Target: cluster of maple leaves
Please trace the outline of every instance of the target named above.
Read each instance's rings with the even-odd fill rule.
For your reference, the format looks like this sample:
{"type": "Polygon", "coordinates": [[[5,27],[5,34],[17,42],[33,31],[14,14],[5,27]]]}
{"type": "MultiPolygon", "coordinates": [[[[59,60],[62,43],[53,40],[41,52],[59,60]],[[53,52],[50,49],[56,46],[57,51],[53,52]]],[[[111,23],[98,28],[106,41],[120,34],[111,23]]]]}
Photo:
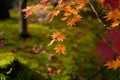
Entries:
{"type": "MultiPolygon", "coordinates": [[[[100,53],[101,57],[101,62],[103,62],[107,60],[110,60],[104,65],[108,67],[108,68],[112,68],[117,69],[120,65],[120,37],[119,39],[120,34],[120,30],[114,31],[116,30],[111,30],[111,31],[108,36],[106,36],[103,40],[98,43],[98,48],[96,50],[100,53]]],[[[50,17],[50,21],[52,21],[56,15],[57,16],[60,12],[62,12],[64,17],[60,19],[63,21],[66,21],[68,25],[72,26],[76,24],[77,21],[81,20],[82,16],[80,14],[81,10],[83,10],[86,4],[89,4],[91,0],[58,0],[58,2],[57,4],[48,16],[50,17]]],[[[101,6],[102,9],[106,11],[104,18],[106,18],[106,22],[107,21],[111,22],[111,26],[109,27],[115,28],[120,25],[120,0],[96,0],[101,6]]],[[[25,17],[26,18],[30,16],[35,10],[37,8],[48,8],[51,4],[50,0],[40,0],[40,3],[32,6],[30,6],[25,9],[22,10],[25,12],[26,12],[25,17]]],[[[51,45],[56,41],[59,42],[64,40],[65,38],[65,37],[62,33],[58,32],[54,33],[53,33],[51,42],[48,44],[51,45]]],[[[66,50],[65,46],[61,44],[57,44],[54,49],[58,54],[65,54],[66,50]]]]}
{"type": "MultiPolygon", "coordinates": [[[[50,21],[52,21],[56,15],[57,16],[60,12],[64,12],[64,17],[60,19],[63,21],[66,21],[68,25],[72,26],[75,25],[76,22],[80,20],[81,20],[82,16],[79,14],[81,10],[83,10],[86,4],[87,4],[91,1],[89,0],[67,0],[69,1],[65,0],[58,0],[58,2],[56,6],[51,12],[48,16],[50,16],[50,21]]],[[[111,27],[115,27],[119,25],[120,23],[120,0],[97,0],[98,3],[101,4],[102,7],[105,11],[106,9],[106,16],[103,17],[106,18],[107,21],[111,21],[111,27]]],[[[40,3],[35,5],[29,6],[25,9],[22,10],[25,12],[26,12],[25,17],[26,18],[30,16],[35,10],[35,9],[40,8],[48,8],[51,4],[50,0],[40,0],[40,3]]]]}
{"type": "Polygon", "coordinates": [[[113,21],[111,23],[111,27],[113,27],[113,28],[118,26],[120,23],[120,0],[97,0],[102,6],[105,10],[106,9],[107,12],[105,17],[107,20],[108,21],[113,21]]]}
{"type": "MultiPolygon", "coordinates": [[[[48,46],[53,44],[55,41],[60,42],[64,40],[65,38],[65,37],[62,33],[58,32],[54,32],[56,33],[53,33],[51,42],[48,44],[48,46]]],[[[54,49],[56,52],[56,53],[65,55],[66,53],[66,47],[65,46],[61,44],[57,44],[54,49]]]]}

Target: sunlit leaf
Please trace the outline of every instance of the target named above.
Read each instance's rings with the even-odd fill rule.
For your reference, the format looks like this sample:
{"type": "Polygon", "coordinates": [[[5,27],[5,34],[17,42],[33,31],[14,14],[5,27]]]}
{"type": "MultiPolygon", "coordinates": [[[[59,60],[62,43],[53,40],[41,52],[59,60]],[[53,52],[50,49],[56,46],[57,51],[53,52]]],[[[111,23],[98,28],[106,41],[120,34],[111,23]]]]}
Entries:
{"type": "Polygon", "coordinates": [[[62,55],[66,54],[66,47],[64,45],[58,44],[57,44],[54,49],[56,52],[56,53],[60,54],[64,54],[62,55]]]}

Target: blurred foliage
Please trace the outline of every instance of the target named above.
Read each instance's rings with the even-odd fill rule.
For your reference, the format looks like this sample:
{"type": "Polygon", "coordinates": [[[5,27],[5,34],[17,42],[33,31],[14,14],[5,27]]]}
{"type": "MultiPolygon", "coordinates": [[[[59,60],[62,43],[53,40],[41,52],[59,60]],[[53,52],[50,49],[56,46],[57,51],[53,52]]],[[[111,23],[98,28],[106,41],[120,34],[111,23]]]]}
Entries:
{"type": "Polygon", "coordinates": [[[1,74],[0,75],[0,80],[11,80],[7,75],[1,74]]]}
{"type": "MultiPolygon", "coordinates": [[[[78,25],[73,27],[67,26],[65,22],[60,21],[61,15],[57,16],[52,23],[46,22],[42,25],[37,23],[29,23],[28,21],[28,32],[30,33],[30,37],[27,39],[20,39],[18,31],[19,26],[18,21],[18,14],[15,13],[11,11],[11,20],[1,21],[0,24],[0,32],[1,32],[5,33],[0,35],[0,42],[2,39],[5,44],[1,43],[4,46],[0,46],[0,57],[2,54],[2,60],[6,60],[2,62],[3,63],[4,62],[4,66],[3,66],[0,61],[0,65],[2,65],[1,70],[1,74],[0,76],[5,77],[10,76],[8,77],[12,80],[81,80],[88,77],[93,74],[101,68],[99,64],[99,57],[94,50],[96,47],[96,43],[100,40],[100,36],[104,36],[101,34],[104,33],[104,29],[99,23],[99,22],[89,15],[84,18],[82,18],[84,19],[76,24],[78,25]],[[56,54],[55,53],[53,49],[54,45],[53,45],[49,47],[47,46],[51,39],[51,33],[56,32],[59,31],[66,35],[66,40],[62,43],[66,45],[67,49],[67,55],[64,56],[56,54]],[[36,45],[37,45],[37,47],[41,49],[41,52],[37,53],[38,54],[33,53],[32,48],[36,45]],[[54,56],[50,58],[50,54],[54,54],[54,56]]],[[[119,80],[119,71],[105,70],[96,75],[93,80],[119,80]],[[117,75],[112,75],[115,74],[117,75]]]]}

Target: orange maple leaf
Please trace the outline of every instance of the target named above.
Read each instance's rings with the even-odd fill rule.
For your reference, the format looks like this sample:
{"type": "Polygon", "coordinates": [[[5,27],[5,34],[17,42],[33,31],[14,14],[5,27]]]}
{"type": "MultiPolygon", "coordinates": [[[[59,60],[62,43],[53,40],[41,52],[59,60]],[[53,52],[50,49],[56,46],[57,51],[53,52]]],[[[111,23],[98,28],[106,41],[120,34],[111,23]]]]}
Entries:
{"type": "Polygon", "coordinates": [[[120,24],[120,21],[115,20],[114,22],[113,20],[113,23],[111,25],[112,28],[114,28],[120,24]]]}
{"type": "Polygon", "coordinates": [[[116,10],[113,10],[108,13],[107,14],[104,18],[106,18],[107,21],[112,21],[114,23],[111,23],[111,27],[115,28],[116,27],[120,24],[120,12],[117,8],[116,10]]]}
{"type": "Polygon", "coordinates": [[[107,69],[112,69],[116,70],[119,66],[120,68],[120,59],[118,58],[115,60],[107,62],[104,66],[107,66],[107,69]]]}
{"type": "Polygon", "coordinates": [[[60,35],[57,39],[58,42],[59,40],[59,42],[64,40],[65,38],[65,36],[64,35],[60,35]]]}
{"type": "Polygon", "coordinates": [[[59,41],[58,42],[65,40],[63,39],[67,39],[66,38],[63,34],[59,32],[54,32],[56,33],[53,33],[51,42],[48,44],[48,46],[52,45],[55,41],[59,41]]]}
{"type": "Polygon", "coordinates": [[[61,34],[60,32],[55,32],[54,34],[53,32],[52,38],[54,39],[58,38],[61,34]]]}
{"type": "Polygon", "coordinates": [[[50,18],[50,23],[54,18],[54,17],[58,15],[60,12],[60,10],[54,10],[48,15],[50,18]]]}
{"type": "Polygon", "coordinates": [[[62,55],[66,54],[66,47],[64,45],[58,44],[57,44],[54,49],[56,52],[56,53],[60,54],[64,54],[62,55]]]}
{"type": "Polygon", "coordinates": [[[55,39],[57,41],[62,41],[66,38],[65,37],[62,33],[58,32],[55,32],[57,33],[53,33],[52,38],[53,39],[55,39]]]}

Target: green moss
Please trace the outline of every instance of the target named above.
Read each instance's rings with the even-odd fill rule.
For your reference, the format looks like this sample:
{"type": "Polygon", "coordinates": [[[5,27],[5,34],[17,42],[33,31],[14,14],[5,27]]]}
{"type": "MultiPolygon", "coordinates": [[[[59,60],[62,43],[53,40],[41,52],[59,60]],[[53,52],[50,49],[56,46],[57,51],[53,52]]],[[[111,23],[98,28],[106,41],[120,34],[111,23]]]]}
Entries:
{"type": "Polygon", "coordinates": [[[15,58],[13,54],[11,53],[0,53],[0,68],[6,68],[14,62],[15,58]]]}

